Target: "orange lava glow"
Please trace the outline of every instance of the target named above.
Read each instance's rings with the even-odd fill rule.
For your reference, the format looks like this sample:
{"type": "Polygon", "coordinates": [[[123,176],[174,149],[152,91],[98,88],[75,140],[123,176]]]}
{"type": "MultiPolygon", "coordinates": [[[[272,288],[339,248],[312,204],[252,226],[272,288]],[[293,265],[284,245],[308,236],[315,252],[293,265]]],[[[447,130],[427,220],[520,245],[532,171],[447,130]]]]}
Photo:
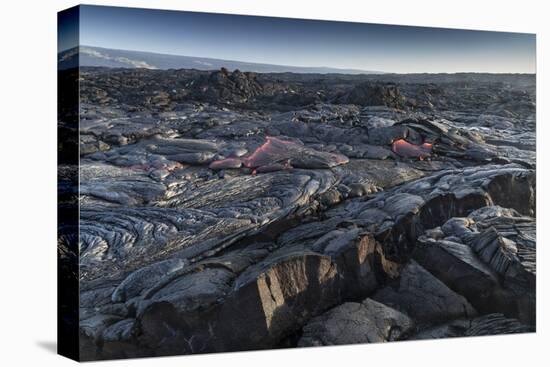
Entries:
{"type": "MultiPolygon", "coordinates": [[[[247,157],[235,158],[227,158],[211,162],[209,168],[217,170],[227,168],[240,168],[241,166],[251,169],[251,175],[276,171],[293,169],[292,160],[300,158],[300,155],[307,154],[307,148],[300,144],[292,141],[288,141],[273,137],[267,135],[266,141],[247,157]]],[[[331,159],[337,164],[346,164],[349,160],[347,157],[336,153],[324,153],[320,152],[319,154],[323,154],[331,159]]]]}
{"type": "Polygon", "coordinates": [[[287,147],[297,143],[286,141],[273,137],[267,136],[265,142],[250,155],[243,159],[243,166],[250,168],[254,168],[274,163],[274,161],[283,160],[289,158],[288,154],[289,154],[287,147]]]}
{"type": "Polygon", "coordinates": [[[266,167],[263,171],[271,169],[277,170],[282,169],[291,169],[290,158],[291,158],[292,150],[298,147],[296,143],[282,140],[277,138],[268,136],[265,142],[260,146],[251,154],[247,157],[237,158],[227,158],[211,162],[210,169],[237,168],[242,164],[242,166],[252,169],[252,175],[259,173],[257,169],[259,167],[266,167]]]}
{"type": "Polygon", "coordinates": [[[398,155],[402,157],[409,158],[418,158],[419,160],[423,160],[431,155],[432,151],[433,144],[426,142],[420,145],[413,144],[401,138],[393,141],[392,146],[392,151],[398,155]]]}

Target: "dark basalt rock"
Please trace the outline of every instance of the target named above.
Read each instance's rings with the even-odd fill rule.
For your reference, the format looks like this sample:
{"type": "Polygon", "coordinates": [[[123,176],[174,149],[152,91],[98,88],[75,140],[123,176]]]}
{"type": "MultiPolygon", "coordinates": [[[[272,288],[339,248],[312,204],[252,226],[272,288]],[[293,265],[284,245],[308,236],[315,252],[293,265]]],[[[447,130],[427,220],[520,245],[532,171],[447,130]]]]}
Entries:
{"type": "Polygon", "coordinates": [[[388,286],[378,291],[374,294],[373,299],[384,304],[392,307],[404,313],[420,324],[432,324],[449,320],[461,318],[468,318],[476,315],[476,311],[465,298],[455,293],[439,280],[415,262],[412,261],[400,271],[399,282],[396,286],[388,286]]]}
{"type": "Polygon", "coordinates": [[[199,100],[211,102],[216,102],[222,100],[228,103],[246,103],[250,99],[262,93],[264,88],[256,79],[256,74],[248,72],[243,73],[238,70],[231,72],[224,68],[219,71],[216,71],[202,78],[198,78],[197,82],[193,84],[191,93],[199,100]]]}
{"type": "Polygon", "coordinates": [[[431,272],[451,288],[468,299],[482,312],[488,312],[495,306],[493,294],[497,292],[501,291],[497,276],[487,265],[480,261],[470,247],[461,243],[446,240],[434,241],[429,240],[421,244],[416,251],[414,257],[417,261],[431,272]]]}
{"type": "Polygon", "coordinates": [[[339,103],[352,104],[363,106],[384,106],[394,108],[404,108],[406,104],[406,101],[405,97],[401,95],[399,88],[393,84],[384,84],[365,82],[367,83],[358,84],[346,94],[338,99],[339,103]]]}

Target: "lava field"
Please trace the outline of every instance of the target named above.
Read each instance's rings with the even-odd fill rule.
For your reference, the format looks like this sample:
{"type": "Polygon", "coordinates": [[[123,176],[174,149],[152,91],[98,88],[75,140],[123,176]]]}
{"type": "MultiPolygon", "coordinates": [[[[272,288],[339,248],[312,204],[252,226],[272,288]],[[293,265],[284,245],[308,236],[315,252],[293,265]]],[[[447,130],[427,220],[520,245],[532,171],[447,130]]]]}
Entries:
{"type": "MultiPolygon", "coordinates": [[[[223,69],[216,71],[123,69],[86,67],[80,69],[79,165],[60,164],[60,183],[63,187],[63,172],[79,169],[79,222],[78,257],[80,353],[83,360],[378,342],[529,332],[535,331],[536,217],[535,75],[522,74],[418,74],[342,75],[336,74],[250,73],[223,69]]],[[[70,239],[60,236],[59,250],[71,262],[70,239]]],[[[67,79],[74,70],[63,70],[58,77],[67,79]]]]}

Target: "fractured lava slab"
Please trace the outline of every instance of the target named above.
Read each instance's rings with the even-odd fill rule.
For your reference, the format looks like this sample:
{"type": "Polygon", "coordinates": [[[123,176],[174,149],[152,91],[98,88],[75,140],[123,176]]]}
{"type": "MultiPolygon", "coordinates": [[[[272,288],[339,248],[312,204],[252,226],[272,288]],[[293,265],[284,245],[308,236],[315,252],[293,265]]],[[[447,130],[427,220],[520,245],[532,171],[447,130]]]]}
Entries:
{"type": "Polygon", "coordinates": [[[448,221],[438,230],[420,238],[420,245],[414,256],[417,260],[449,286],[472,301],[478,310],[493,310],[531,324],[535,323],[535,315],[536,299],[535,295],[536,279],[536,268],[535,223],[533,218],[524,216],[512,209],[506,209],[496,206],[488,206],[475,211],[465,218],[453,218],[448,221]]]}

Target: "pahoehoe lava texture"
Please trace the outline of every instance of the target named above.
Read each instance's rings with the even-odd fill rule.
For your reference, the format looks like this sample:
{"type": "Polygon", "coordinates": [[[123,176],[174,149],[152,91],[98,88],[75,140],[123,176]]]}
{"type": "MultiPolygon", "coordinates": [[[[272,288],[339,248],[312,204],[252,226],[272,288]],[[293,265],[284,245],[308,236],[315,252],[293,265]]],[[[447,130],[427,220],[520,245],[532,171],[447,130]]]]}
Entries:
{"type": "Polygon", "coordinates": [[[535,329],[536,237],[535,134],[535,79],[533,75],[358,75],[266,74],[219,71],[82,68],[80,84],[80,316],[81,358],[85,360],[303,346],[308,346],[528,332],[535,329]]]}

